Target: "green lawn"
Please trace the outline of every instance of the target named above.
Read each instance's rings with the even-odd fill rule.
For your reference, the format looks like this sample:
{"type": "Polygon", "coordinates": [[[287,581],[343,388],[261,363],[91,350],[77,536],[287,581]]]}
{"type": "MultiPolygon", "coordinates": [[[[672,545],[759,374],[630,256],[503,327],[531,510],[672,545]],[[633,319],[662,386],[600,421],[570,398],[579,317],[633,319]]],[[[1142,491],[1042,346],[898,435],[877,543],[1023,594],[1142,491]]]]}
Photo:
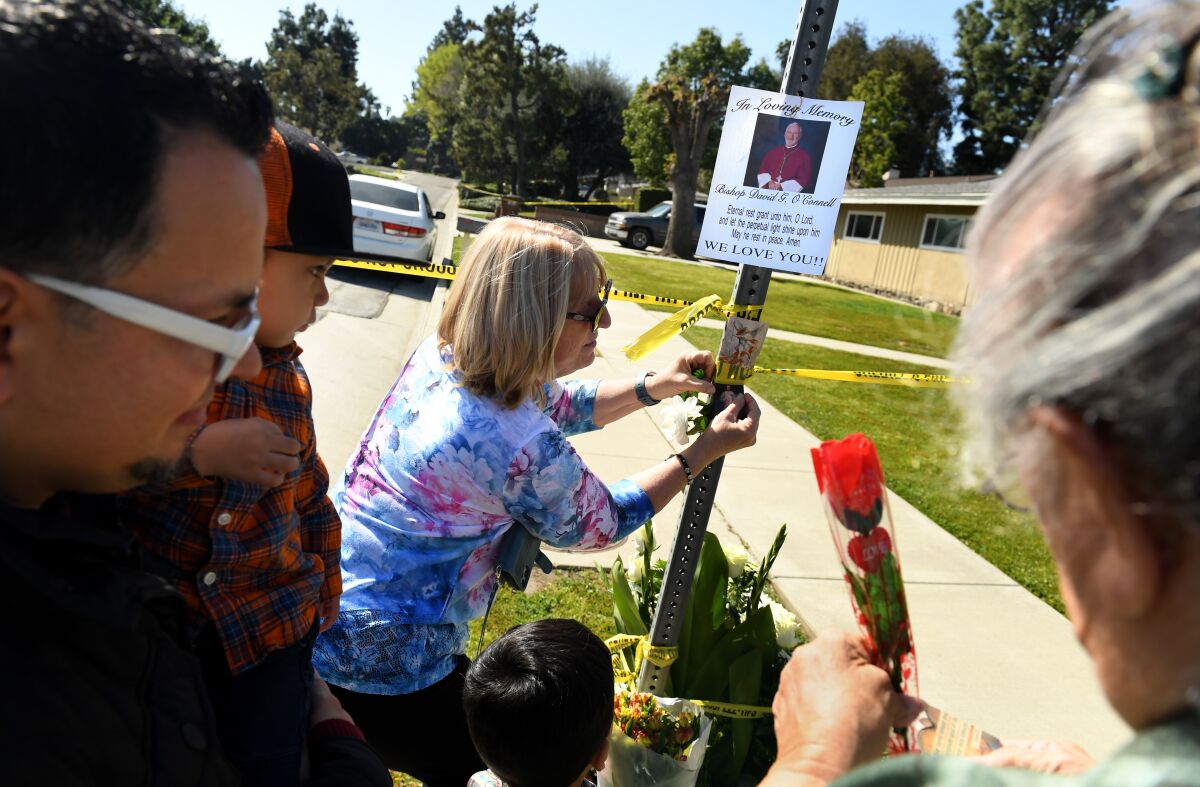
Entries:
{"type": "MultiPolygon", "coordinates": [[[[889,487],[999,569],[1058,610],[1063,611],[1054,566],[1034,518],[1012,511],[995,499],[963,488],[956,473],[956,417],[947,391],[762,376],[752,379],[748,387],[760,393],[789,417],[821,439],[837,439],[854,432],[863,432],[875,441],[889,487]]],[[[758,364],[766,367],[847,370],[908,371],[935,373],[939,370],[768,338],[758,364]]],[[[701,349],[715,349],[720,342],[720,331],[694,327],[683,335],[701,349]]]]}
{"type": "MultiPolygon", "coordinates": [[[[804,281],[775,279],[770,284],[763,317],[773,328],[937,357],[946,357],[958,324],[957,318],[847,290],[804,281]]],[[[725,300],[731,296],[735,272],[663,259],[603,253],[615,286],[624,289],[693,300],[717,293],[725,300]]],[[[649,307],[671,312],[671,307],[649,307]]]]}
{"type": "MultiPolygon", "coordinates": [[[[595,569],[559,569],[547,576],[535,572],[531,591],[523,594],[504,587],[499,590],[488,621],[483,643],[485,647],[512,627],[527,622],[549,618],[570,618],[584,623],[600,637],[606,639],[615,635],[612,598],[595,569]]],[[[478,652],[479,632],[483,622],[479,620],[470,624],[471,635],[467,648],[467,657],[474,659],[478,652]]]]}

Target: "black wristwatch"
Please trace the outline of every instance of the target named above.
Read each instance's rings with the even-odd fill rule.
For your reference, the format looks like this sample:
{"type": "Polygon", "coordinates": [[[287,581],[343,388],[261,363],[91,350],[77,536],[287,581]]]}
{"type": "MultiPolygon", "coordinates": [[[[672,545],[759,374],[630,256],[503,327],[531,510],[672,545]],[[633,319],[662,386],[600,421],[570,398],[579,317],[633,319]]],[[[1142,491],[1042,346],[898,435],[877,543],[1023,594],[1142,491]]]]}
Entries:
{"type": "Polygon", "coordinates": [[[638,400],[644,405],[649,407],[658,404],[660,400],[655,399],[649,395],[646,384],[648,378],[657,374],[652,371],[644,372],[644,373],[635,380],[634,386],[634,390],[638,400]]]}

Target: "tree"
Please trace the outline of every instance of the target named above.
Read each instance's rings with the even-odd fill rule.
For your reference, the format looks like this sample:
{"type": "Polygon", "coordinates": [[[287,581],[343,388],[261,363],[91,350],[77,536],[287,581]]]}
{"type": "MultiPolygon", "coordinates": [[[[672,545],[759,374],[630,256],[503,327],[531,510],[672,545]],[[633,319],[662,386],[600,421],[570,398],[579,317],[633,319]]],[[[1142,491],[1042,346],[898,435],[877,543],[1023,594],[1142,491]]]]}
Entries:
{"type": "Polygon", "coordinates": [[[188,17],[168,0],[121,0],[122,5],[139,15],[149,26],[174,30],[181,41],[192,47],[217,57],[223,56],[219,46],[212,38],[209,29],[205,23],[188,17]]]}
{"type": "Polygon", "coordinates": [[[566,120],[564,139],[565,155],[559,175],[563,199],[577,199],[579,192],[579,177],[591,175],[584,198],[588,198],[604,179],[630,168],[630,158],[622,143],[624,132],[623,113],[630,101],[631,93],[628,83],[612,72],[608,61],[594,58],[567,66],[567,82],[574,111],[566,120]]]}
{"type": "Polygon", "coordinates": [[[693,258],[696,243],[692,237],[695,199],[699,172],[710,144],[710,132],[725,111],[731,86],[745,81],[744,68],[751,53],[738,35],[725,45],[714,28],[702,28],[693,42],[684,46],[673,45],[657,72],[657,81],[648,87],[645,96],[663,107],[674,156],[670,174],[673,192],[672,209],[663,255],[693,258]]]}
{"type": "Polygon", "coordinates": [[[262,69],[265,82],[273,97],[278,115],[282,118],[307,129],[316,136],[331,143],[341,139],[342,133],[358,116],[378,113],[379,104],[369,89],[357,82],[357,37],[352,24],[338,14],[332,19],[314,3],[308,3],[298,20],[287,8],[280,12],[280,19],[267,44],[268,58],[262,69]]]}
{"type": "Polygon", "coordinates": [[[886,73],[878,69],[872,69],[866,73],[852,89],[848,100],[864,101],[864,112],[850,168],[850,178],[864,187],[883,186],[883,174],[889,170],[897,156],[895,140],[905,130],[905,99],[903,90],[904,76],[898,72],[886,73]]]}
{"type": "Polygon", "coordinates": [[[432,148],[443,154],[448,152],[463,111],[463,103],[460,93],[464,76],[465,65],[461,52],[461,46],[456,43],[445,43],[430,51],[417,67],[417,79],[413,84],[414,92],[406,112],[423,116],[432,148]]]}
{"type": "Polygon", "coordinates": [[[902,127],[891,136],[898,152],[893,164],[910,176],[922,176],[944,171],[945,165],[941,151],[941,141],[949,136],[953,127],[952,89],[950,83],[951,73],[938,57],[932,44],[923,38],[897,35],[891,35],[878,42],[871,53],[871,67],[884,73],[898,75],[901,94],[902,127]]]}
{"type": "Polygon", "coordinates": [[[437,32],[427,48],[427,53],[431,53],[435,50],[447,44],[461,45],[465,42],[473,27],[473,22],[465,19],[462,13],[461,7],[456,5],[454,13],[449,20],[444,21],[442,29],[437,32]]]}
{"type": "Polygon", "coordinates": [[[919,37],[891,35],[871,47],[864,22],[856,20],[844,26],[830,46],[818,93],[823,99],[846,100],[869,71],[878,69],[883,75],[898,74],[901,93],[903,126],[894,126],[891,141],[896,151],[893,164],[909,176],[930,174],[945,169],[940,147],[943,138],[951,132],[953,118],[949,70],[939,60],[931,43],[919,37]]]}
{"type": "Polygon", "coordinates": [[[435,34],[419,64],[417,78],[412,84],[412,96],[405,109],[406,124],[410,146],[421,148],[433,172],[445,172],[457,175],[459,171],[450,154],[454,130],[461,113],[462,101],[459,94],[462,80],[461,46],[477,25],[463,17],[461,6],[456,6],[453,15],[443,23],[442,29],[435,34]]]}
{"type": "Polygon", "coordinates": [[[868,41],[866,24],[859,20],[854,20],[842,26],[835,39],[830,43],[817,92],[820,98],[831,100],[846,100],[855,86],[872,67],[871,56],[871,48],[868,41]]]}
{"type": "Polygon", "coordinates": [[[371,159],[380,159],[388,165],[395,161],[404,157],[411,139],[411,122],[405,117],[384,117],[376,112],[356,117],[347,127],[343,133],[341,141],[346,148],[371,159]]]}
{"type": "Polygon", "coordinates": [[[563,136],[564,117],[569,113],[567,77],[564,64],[565,52],[557,46],[542,43],[532,28],[536,18],[537,4],[518,14],[515,4],[497,7],[483,20],[481,40],[468,40],[460,47],[465,68],[461,91],[463,101],[461,117],[451,145],[454,157],[469,176],[508,184],[515,193],[525,194],[530,177],[547,172],[563,154],[558,146],[563,136]]]}
{"type": "Polygon", "coordinates": [[[629,155],[635,176],[653,186],[660,187],[665,185],[674,161],[665,110],[662,105],[648,97],[651,85],[647,80],[641,80],[623,113],[624,133],[622,143],[629,155]]]}
{"type": "Polygon", "coordinates": [[[980,0],[973,0],[955,12],[957,45],[955,53],[959,60],[957,92],[963,139],[954,149],[954,167],[961,174],[993,173],[1007,165],[1034,124],[1056,76],[1084,30],[1111,9],[1111,0],[993,0],[989,8],[980,0]]]}

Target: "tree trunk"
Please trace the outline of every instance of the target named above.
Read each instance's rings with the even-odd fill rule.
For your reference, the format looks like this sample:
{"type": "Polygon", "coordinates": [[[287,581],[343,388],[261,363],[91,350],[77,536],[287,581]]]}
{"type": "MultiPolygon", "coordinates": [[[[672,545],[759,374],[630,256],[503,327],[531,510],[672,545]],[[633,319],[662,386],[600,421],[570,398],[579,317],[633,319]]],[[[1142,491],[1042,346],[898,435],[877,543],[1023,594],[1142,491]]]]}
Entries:
{"type": "Polygon", "coordinates": [[[671,215],[668,227],[666,242],[662,251],[663,256],[693,259],[695,254],[695,244],[692,237],[695,213],[695,197],[698,173],[698,167],[692,164],[691,158],[681,159],[677,157],[675,166],[672,172],[672,185],[673,191],[671,215]]]}
{"type": "Polygon", "coordinates": [[[710,130],[719,114],[708,110],[704,105],[688,107],[677,114],[680,119],[686,118],[686,123],[672,123],[671,132],[676,158],[672,173],[673,198],[671,216],[667,233],[667,239],[663,251],[664,256],[694,259],[696,248],[693,232],[695,220],[695,198],[700,165],[710,130]]]}
{"type": "Polygon", "coordinates": [[[578,176],[574,173],[561,173],[559,176],[559,182],[561,190],[560,198],[566,201],[574,201],[579,199],[578,190],[578,176]]]}

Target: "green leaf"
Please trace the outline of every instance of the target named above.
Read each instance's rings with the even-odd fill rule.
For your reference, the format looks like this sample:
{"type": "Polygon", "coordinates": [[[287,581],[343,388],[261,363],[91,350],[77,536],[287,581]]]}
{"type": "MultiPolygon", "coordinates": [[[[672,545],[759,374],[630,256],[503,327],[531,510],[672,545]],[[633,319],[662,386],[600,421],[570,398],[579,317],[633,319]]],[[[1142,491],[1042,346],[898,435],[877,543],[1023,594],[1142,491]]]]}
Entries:
{"type": "MultiPolygon", "coordinates": [[[[763,665],[765,654],[756,649],[748,652],[729,665],[729,702],[737,704],[753,705],[758,703],[762,680],[763,665]]],[[[754,726],[758,720],[744,719],[732,720],[732,751],[729,771],[731,778],[725,783],[734,784],[741,773],[746,760],[754,733],[754,726]]]]}
{"type": "Polygon", "coordinates": [[[617,629],[621,633],[639,635],[648,635],[648,630],[640,615],[621,560],[618,558],[614,563],[612,573],[612,592],[614,608],[614,617],[617,629]]]}
{"type": "MultiPolygon", "coordinates": [[[[680,655],[672,669],[672,678],[676,687],[689,685],[694,663],[708,653],[723,632],[728,576],[728,565],[718,540],[710,533],[706,533],[699,555],[690,598],[682,615],[682,628],[679,639],[680,655]]],[[[697,555],[694,546],[690,554],[697,555]]],[[[668,595],[666,601],[670,604],[672,598],[668,595]]],[[[673,589],[667,588],[669,594],[673,589]]]]}
{"type": "Polygon", "coordinates": [[[777,649],[774,622],[769,606],[758,610],[705,651],[693,652],[687,683],[676,682],[676,686],[682,686],[686,697],[694,699],[708,699],[720,701],[727,699],[730,679],[728,665],[748,652],[757,651],[760,659],[777,649]]]}

